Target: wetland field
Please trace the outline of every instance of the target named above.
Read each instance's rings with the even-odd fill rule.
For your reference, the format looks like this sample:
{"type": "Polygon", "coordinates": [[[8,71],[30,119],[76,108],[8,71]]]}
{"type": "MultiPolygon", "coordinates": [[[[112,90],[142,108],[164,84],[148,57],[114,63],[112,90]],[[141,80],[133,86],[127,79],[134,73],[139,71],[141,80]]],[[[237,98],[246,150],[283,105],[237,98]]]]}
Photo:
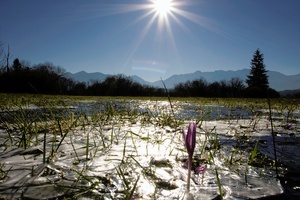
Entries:
{"type": "Polygon", "coordinates": [[[190,199],[300,199],[300,99],[235,99],[191,98],[83,97],[0,94],[0,199],[150,199],[186,199],[188,171],[185,166],[188,156],[182,132],[188,129],[190,121],[196,123],[196,142],[192,161],[190,185],[190,199]],[[197,170],[199,166],[204,167],[202,171],[197,170]]]}

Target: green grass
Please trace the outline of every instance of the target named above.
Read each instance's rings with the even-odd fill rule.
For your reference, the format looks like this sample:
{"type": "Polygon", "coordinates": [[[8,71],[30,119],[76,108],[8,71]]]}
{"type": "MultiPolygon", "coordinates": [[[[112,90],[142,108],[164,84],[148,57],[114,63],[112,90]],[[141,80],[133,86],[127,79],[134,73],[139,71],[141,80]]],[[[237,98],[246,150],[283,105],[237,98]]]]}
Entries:
{"type": "MultiPolygon", "coordinates": [[[[258,147],[258,141],[243,152],[241,151],[243,143],[251,139],[251,132],[261,120],[267,116],[256,114],[257,110],[268,109],[268,103],[266,99],[228,99],[206,98],[194,98],[148,97],[95,97],[36,95],[0,94],[0,107],[1,111],[0,122],[0,128],[7,131],[7,136],[4,136],[4,151],[10,147],[17,147],[25,149],[42,144],[43,150],[43,163],[50,163],[60,152],[60,147],[69,142],[75,155],[73,164],[69,167],[77,176],[77,181],[82,180],[89,184],[89,187],[78,187],[79,191],[74,197],[93,191],[102,184],[101,180],[95,182],[84,173],[89,170],[87,163],[99,154],[104,154],[120,143],[124,145],[121,158],[117,158],[120,162],[115,168],[115,172],[124,186],[123,194],[125,199],[133,198],[141,176],[146,179],[157,179],[155,168],[150,162],[148,166],[144,166],[133,156],[142,156],[139,152],[138,141],[145,141],[146,156],[148,156],[149,146],[152,145],[160,149],[162,144],[167,142],[163,134],[172,134],[170,142],[181,142],[181,131],[188,121],[177,117],[176,112],[184,104],[190,103],[196,106],[195,112],[202,111],[202,117],[189,120],[197,122],[197,131],[202,131],[205,136],[205,141],[197,140],[197,146],[198,152],[194,152],[206,163],[210,163],[215,173],[220,195],[223,199],[222,183],[218,172],[223,169],[215,168],[215,157],[223,160],[229,168],[241,165],[249,167],[260,162],[258,147]],[[213,111],[205,106],[225,106],[229,111],[226,118],[220,120],[227,121],[229,125],[235,120],[240,121],[245,119],[232,119],[232,108],[242,108],[248,110],[252,115],[252,121],[246,131],[230,130],[235,132],[234,137],[238,143],[237,147],[233,147],[230,154],[225,158],[219,153],[224,147],[219,142],[217,127],[210,129],[205,129],[205,121],[213,111]],[[155,110],[147,107],[143,113],[136,107],[130,107],[131,102],[146,102],[148,101],[158,102],[164,101],[170,104],[166,107],[155,110]],[[102,110],[92,109],[89,114],[82,111],[77,113],[68,107],[76,105],[79,101],[99,103],[94,105],[103,108],[102,110]],[[149,132],[144,136],[142,130],[148,126],[163,128],[167,127],[171,129],[172,133],[157,133],[153,136],[149,132]],[[79,151],[75,145],[76,130],[82,131],[83,135],[82,139],[85,159],[80,158],[79,151]],[[134,132],[125,128],[129,124],[136,124],[140,124],[140,131],[134,132]],[[27,111],[29,106],[34,106],[40,109],[35,115],[27,111]],[[129,142],[133,145],[134,154],[128,152],[126,146],[129,142]],[[134,174],[136,168],[142,169],[142,175],[134,174]],[[52,142],[46,141],[49,135],[53,136],[52,142]],[[64,108],[58,111],[57,107],[64,108]],[[39,139],[41,134],[43,139],[39,139]]],[[[272,99],[271,108],[277,111],[282,118],[282,124],[290,123],[294,118],[293,114],[299,110],[300,100],[280,99],[272,99]]],[[[10,169],[6,169],[4,164],[0,162],[0,180],[4,180],[10,169]]],[[[166,155],[171,156],[174,149],[169,148],[166,155]]],[[[156,187],[154,192],[156,195],[158,190],[156,187]]],[[[182,150],[184,144],[182,140],[182,150]]],[[[245,170],[245,180],[247,174],[245,170]]]]}

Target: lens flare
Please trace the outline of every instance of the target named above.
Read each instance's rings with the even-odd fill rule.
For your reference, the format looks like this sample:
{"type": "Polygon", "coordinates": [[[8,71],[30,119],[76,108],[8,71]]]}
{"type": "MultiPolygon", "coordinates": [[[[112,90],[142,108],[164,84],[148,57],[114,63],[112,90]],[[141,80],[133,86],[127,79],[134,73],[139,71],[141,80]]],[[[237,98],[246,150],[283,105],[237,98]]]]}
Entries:
{"type": "Polygon", "coordinates": [[[156,12],[160,17],[166,17],[168,13],[169,14],[172,11],[173,7],[172,0],[155,0],[154,2],[153,0],[153,5],[156,12]]]}
{"type": "MultiPolygon", "coordinates": [[[[142,24],[143,27],[140,28],[124,56],[123,68],[125,68],[132,64],[134,59],[139,59],[158,60],[161,62],[166,62],[164,58],[160,56],[161,52],[166,52],[166,55],[175,54],[173,56],[177,63],[181,62],[180,50],[178,49],[175,34],[175,27],[177,32],[179,27],[188,35],[192,34],[186,24],[186,20],[213,32],[218,31],[213,20],[207,18],[193,12],[188,11],[190,7],[194,7],[201,4],[202,1],[196,0],[144,0],[137,4],[126,3],[111,5],[106,12],[110,15],[132,13],[137,13],[138,15],[129,22],[128,27],[133,27],[137,24],[142,24]],[[152,53],[148,53],[148,57],[142,58],[136,56],[137,51],[141,48],[145,38],[152,38],[153,43],[155,43],[157,50],[156,56],[152,53]],[[149,36],[150,32],[154,35],[149,36]]],[[[146,71],[147,69],[163,73],[165,70],[154,68],[154,65],[148,66],[147,67],[138,65],[140,66],[131,66],[133,70],[137,70],[146,71]]]]}

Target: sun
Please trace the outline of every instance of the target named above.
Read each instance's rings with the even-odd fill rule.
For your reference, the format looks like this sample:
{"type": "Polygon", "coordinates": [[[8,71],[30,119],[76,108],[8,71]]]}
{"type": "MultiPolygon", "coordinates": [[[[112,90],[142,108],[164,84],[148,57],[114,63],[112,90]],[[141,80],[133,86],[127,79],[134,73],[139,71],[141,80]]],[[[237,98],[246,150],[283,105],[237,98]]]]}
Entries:
{"type": "MultiPolygon", "coordinates": [[[[140,60],[139,57],[143,54],[138,53],[139,50],[145,54],[141,57],[152,57],[158,62],[151,62],[145,61],[146,64],[136,66],[136,64],[130,68],[133,70],[145,70],[150,69],[164,74],[164,70],[160,70],[159,66],[164,66],[157,63],[166,63],[165,60],[170,58],[175,60],[179,63],[181,62],[180,57],[180,52],[186,50],[178,48],[182,42],[177,40],[176,36],[182,35],[177,33],[181,30],[189,36],[194,35],[189,28],[192,24],[184,22],[189,21],[210,31],[215,32],[219,30],[214,25],[214,21],[200,15],[194,12],[198,6],[202,4],[203,1],[199,0],[145,0],[141,1],[135,1],[136,3],[128,3],[132,1],[120,1],[122,4],[109,3],[104,11],[102,9],[101,16],[132,13],[128,21],[128,27],[124,29],[132,31],[135,30],[134,25],[139,25],[139,31],[136,31],[128,50],[124,56],[124,61],[123,68],[133,65],[129,63],[137,63],[133,60],[140,60]]],[[[169,66],[168,62],[165,66],[169,66]]]]}
{"type": "Polygon", "coordinates": [[[155,13],[161,17],[165,17],[172,11],[173,5],[173,0],[153,0],[153,4],[154,10],[157,12],[155,13]]]}

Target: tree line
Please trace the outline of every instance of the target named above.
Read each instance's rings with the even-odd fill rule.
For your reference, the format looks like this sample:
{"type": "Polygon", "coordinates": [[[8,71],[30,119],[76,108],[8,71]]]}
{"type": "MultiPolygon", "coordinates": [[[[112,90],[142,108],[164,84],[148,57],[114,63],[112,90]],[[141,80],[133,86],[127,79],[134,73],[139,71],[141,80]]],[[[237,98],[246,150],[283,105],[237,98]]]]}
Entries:
{"type": "MultiPolygon", "coordinates": [[[[8,71],[2,69],[0,76],[0,92],[11,93],[24,93],[51,94],[70,95],[105,96],[166,96],[166,92],[165,88],[161,88],[145,85],[135,82],[129,77],[122,75],[116,75],[107,77],[104,81],[95,80],[90,83],[80,82],[75,81],[65,76],[65,70],[62,68],[49,63],[38,64],[32,67],[26,66],[17,59],[15,59],[11,67],[8,68],[8,71]]],[[[218,82],[209,83],[205,80],[200,78],[195,80],[177,84],[174,88],[168,89],[168,93],[173,96],[180,97],[259,97],[264,91],[257,88],[247,88],[241,79],[237,78],[233,78],[228,81],[223,80],[218,82]]],[[[268,89],[272,97],[278,95],[276,91],[271,89],[268,89]]]]}
{"type": "Polygon", "coordinates": [[[65,70],[62,68],[51,63],[44,63],[31,66],[27,63],[18,59],[14,60],[11,66],[2,64],[0,72],[0,92],[5,93],[26,93],[72,95],[103,96],[166,96],[167,94],[177,97],[264,97],[279,97],[279,93],[269,87],[268,82],[268,78],[263,61],[263,56],[258,48],[253,57],[251,64],[251,71],[246,81],[247,87],[242,80],[238,78],[234,78],[217,82],[209,83],[205,80],[200,78],[195,80],[177,84],[174,88],[168,89],[155,87],[134,82],[131,78],[123,75],[116,75],[107,77],[104,81],[99,81],[95,80],[90,83],[79,82],[65,76],[65,70]]]}
{"type": "Polygon", "coordinates": [[[253,87],[246,87],[241,79],[236,77],[231,79],[228,81],[225,80],[217,82],[209,83],[203,79],[199,79],[178,84],[171,91],[172,96],[179,96],[202,97],[216,97],[229,98],[227,97],[234,98],[263,98],[272,97],[272,98],[280,96],[278,92],[273,89],[269,88],[265,90],[259,88],[253,87]]]}
{"type": "Polygon", "coordinates": [[[46,63],[35,65],[31,67],[25,62],[20,62],[20,59],[15,59],[10,67],[2,67],[0,73],[0,92],[5,93],[13,93],[48,94],[71,95],[78,95],[121,96],[164,96],[164,89],[138,84],[128,77],[121,75],[109,76],[103,81],[92,81],[90,85],[84,82],[79,82],[65,76],[65,70],[62,68],[51,63],[46,63]]]}

